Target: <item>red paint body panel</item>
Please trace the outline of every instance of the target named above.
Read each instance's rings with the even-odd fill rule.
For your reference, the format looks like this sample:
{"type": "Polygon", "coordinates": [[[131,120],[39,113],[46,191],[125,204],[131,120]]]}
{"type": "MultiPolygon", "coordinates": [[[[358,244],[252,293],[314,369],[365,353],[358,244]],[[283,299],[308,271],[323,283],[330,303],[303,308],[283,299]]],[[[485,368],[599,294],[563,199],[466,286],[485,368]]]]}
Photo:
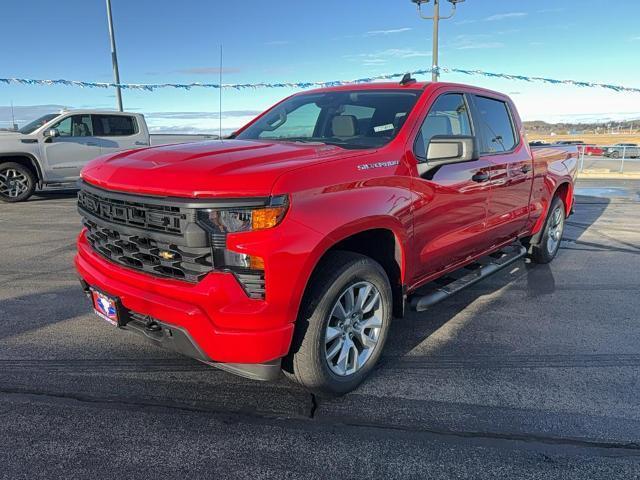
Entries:
{"type": "MultiPolygon", "coordinates": [[[[197,284],[159,278],[113,264],[93,252],[82,232],[78,239],[77,269],[85,282],[119,298],[127,308],[185,329],[211,359],[218,362],[262,363],[287,355],[301,300],[316,265],[327,251],[339,241],[365,230],[384,229],[391,231],[396,239],[396,255],[405,291],[410,292],[423,283],[519,237],[535,234],[541,227],[551,199],[560,185],[567,184],[564,200],[570,210],[577,159],[576,147],[548,147],[536,149],[534,154],[523,139],[522,124],[509,97],[477,88],[447,83],[415,84],[404,87],[424,91],[397,136],[390,143],[377,149],[349,150],[333,146],[281,142],[229,140],[149,148],[103,157],[90,163],[81,174],[85,182],[103,189],[145,195],[188,198],[245,197],[287,194],[291,203],[283,221],[273,229],[228,235],[228,249],[261,257],[265,264],[266,296],[264,300],[249,299],[232,273],[212,272],[197,284]],[[439,95],[449,92],[486,95],[506,101],[514,113],[514,124],[520,136],[518,146],[510,153],[486,156],[470,162],[444,165],[430,179],[419,177],[412,144],[431,105],[439,95]],[[479,171],[489,173],[490,181],[478,184],[470,178],[479,171]],[[358,168],[375,164],[384,164],[375,168],[358,168]]],[[[400,88],[396,83],[337,87],[332,90],[400,88]]]]}

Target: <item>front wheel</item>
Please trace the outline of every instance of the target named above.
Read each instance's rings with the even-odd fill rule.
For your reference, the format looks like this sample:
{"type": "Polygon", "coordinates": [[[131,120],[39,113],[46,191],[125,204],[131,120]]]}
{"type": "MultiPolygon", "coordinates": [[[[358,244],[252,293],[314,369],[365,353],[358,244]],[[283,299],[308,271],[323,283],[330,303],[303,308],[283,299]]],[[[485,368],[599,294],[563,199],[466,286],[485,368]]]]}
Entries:
{"type": "Polygon", "coordinates": [[[356,388],[373,369],[381,354],[392,318],[392,292],[387,275],[380,265],[368,257],[349,252],[330,252],[320,265],[304,298],[297,324],[291,351],[283,364],[283,368],[288,377],[315,393],[334,395],[344,394],[356,388]]]}
{"type": "Polygon", "coordinates": [[[30,169],[18,163],[10,162],[0,164],[0,201],[9,202],[19,202],[27,200],[34,192],[36,184],[36,180],[30,169]]]}
{"type": "Polygon", "coordinates": [[[559,249],[564,230],[566,215],[564,203],[557,195],[553,200],[551,204],[540,240],[538,244],[532,245],[531,252],[531,258],[536,263],[543,264],[550,263],[555,257],[559,249]]]}

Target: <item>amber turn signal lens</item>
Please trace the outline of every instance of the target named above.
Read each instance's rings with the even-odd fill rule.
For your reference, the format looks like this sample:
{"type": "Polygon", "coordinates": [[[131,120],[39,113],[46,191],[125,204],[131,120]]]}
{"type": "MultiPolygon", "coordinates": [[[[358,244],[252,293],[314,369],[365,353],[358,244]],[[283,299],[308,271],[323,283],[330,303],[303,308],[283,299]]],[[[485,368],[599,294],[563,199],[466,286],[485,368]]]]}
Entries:
{"type": "Polygon", "coordinates": [[[250,268],[253,270],[260,270],[264,271],[265,267],[263,258],[255,256],[249,256],[250,264],[250,268]]]}
{"type": "Polygon", "coordinates": [[[286,211],[286,207],[282,206],[278,207],[273,207],[258,209],[252,211],[252,230],[267,229],[276,226],[282,219],[286,211]]]}

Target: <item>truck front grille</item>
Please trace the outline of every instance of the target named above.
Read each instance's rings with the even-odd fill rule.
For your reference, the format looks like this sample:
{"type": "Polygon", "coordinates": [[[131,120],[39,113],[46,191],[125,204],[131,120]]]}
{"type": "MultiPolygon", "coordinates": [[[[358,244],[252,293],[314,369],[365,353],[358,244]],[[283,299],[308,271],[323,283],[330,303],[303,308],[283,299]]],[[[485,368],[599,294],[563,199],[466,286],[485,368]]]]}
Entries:
{"type": "Polygon", "coordinates": [[[96,217],[109,222],[142,229],[176,235],[182,235],[189,219],[188,211],[176,206],[170,206],[108,198],[92,192],[81,190],[78,196],[78,206],[96,217]]]}
{"type": "Polygon", "coordinates": [[[102,227],[92,221],[85,218],[83,223],[87,229],[87,240],[94,250],[104,257],[118,264],[154,275],[192,282],[198,282],[213,270],[212,252],[210,247],[189,247],[166,243],[142,236],[127,234],[117,230],[117,226],[110,228],[102,227]]]}

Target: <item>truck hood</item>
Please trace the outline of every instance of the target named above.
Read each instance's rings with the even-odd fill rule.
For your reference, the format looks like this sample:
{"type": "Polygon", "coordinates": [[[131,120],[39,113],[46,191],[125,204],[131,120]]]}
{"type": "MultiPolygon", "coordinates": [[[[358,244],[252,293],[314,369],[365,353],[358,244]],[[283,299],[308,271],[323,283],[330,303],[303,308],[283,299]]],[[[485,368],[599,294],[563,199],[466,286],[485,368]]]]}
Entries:
{"type": "Polygon", "coordinates": [[[37,138],[33,136],[25,135],[18,132],[0,132],[0,153],[19,153],[25,151],[31,151],[34,146],[37,146],[37,138]]]}
{"type": "Polygon", "coordinates": [[[82,171],[82,179],[90,184],[107,189],[141,194],[197,198],[219,197],[268,196],[277,178],[286,171],[306,165],[341,158],[370,154],[372,150],[346,150],[339,147],[321,144],[234,140],[222,141],[212,141],[162,146],[128,151],[101,157],[89,163],[82,171]]]}

